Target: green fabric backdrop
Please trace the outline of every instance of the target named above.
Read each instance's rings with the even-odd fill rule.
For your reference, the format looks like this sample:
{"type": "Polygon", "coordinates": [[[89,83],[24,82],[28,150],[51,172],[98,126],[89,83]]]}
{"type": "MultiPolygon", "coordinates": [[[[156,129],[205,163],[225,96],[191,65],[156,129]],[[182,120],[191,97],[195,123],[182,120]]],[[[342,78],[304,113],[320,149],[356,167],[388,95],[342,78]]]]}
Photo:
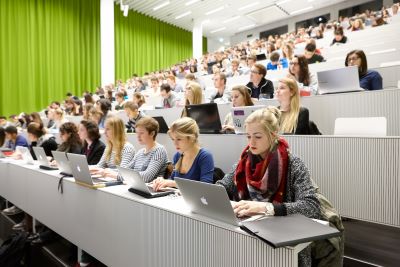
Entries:
{"type": "Polygon", "coordinates": [[[64,99],[66,92],[70,91],[80,96],[84,90],[93,90],[100,82],[100,0],[0,0],[0,114],[7,115],[23,112],[30,112],[37,111],[47,106],[50,101],[64,99]]]}
{"type": "MultiPolygon", "coordinates": [[[[130,77],[135,73],[139,75],[143,75],[143,73],[161,69],[168,67],[185,59],[192,57],[192,33],[172,25],[160,21],[131,10],[129,12],[128,17],[124,17],[117,4],[114,9],[115,13],[115,79],[126,79],[130,77]]],[[[207,46],[204,47],[204,43],[207,44],[207,39],[203,37],[203,47],[203,51],[207,51],[207,46]]]]}

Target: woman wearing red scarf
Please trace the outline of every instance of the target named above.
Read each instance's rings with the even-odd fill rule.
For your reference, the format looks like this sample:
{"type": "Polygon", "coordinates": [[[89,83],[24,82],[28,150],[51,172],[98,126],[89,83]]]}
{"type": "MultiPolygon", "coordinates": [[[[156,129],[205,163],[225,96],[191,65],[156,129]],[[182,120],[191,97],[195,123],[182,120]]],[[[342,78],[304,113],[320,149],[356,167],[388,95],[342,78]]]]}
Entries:
{"type": "MultiPolygon", "coordinates": [[[[320,218],[320,205],[307,168],[301,160],[290,153],[287,141],[278,135],[280,112],[276,107],[270,107],[253,112],[247,119],[245,123],[248,144],[241,154],[240,159],[233,172],[227,175],[217,183],[223,185],[232,199],[236,201],[233,205],[235,213],[238,217],[250,216],[258,214],[265,214],[279,216],[298,213],[311,218],[320,218]]],[[[311,266],[311,252],[309,247],[299,254],[299,266],[311,266]]]]}

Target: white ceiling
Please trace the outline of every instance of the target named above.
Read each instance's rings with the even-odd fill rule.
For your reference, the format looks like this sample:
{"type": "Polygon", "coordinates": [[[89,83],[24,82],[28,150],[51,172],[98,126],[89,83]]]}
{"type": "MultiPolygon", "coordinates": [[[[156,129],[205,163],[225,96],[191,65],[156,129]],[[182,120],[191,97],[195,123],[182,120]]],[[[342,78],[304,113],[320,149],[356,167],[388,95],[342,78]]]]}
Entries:
{"type": "MultiPolygon", "coordinates": [[[[124,5],[129,5],[129,8],[149,16],[185,29],[191,31],[195,21],[203,22],[203,35],[208,37],[231,36],[237,33],[270,23],[281,20],[317,9],[335,4],[345,0],[233,0],[229,1],[223,0],[142,0],[122,0],[124,5]],[[189,12],[190,14],[177,19],[181,15],[189,12]],[[154,11],[154,8],[163,4],[165,5],[154,11]],[[194,4],[186,5],[191,2],[194,4]]],[[[119,5],[121,0],[115,0],[119,5]]]]}

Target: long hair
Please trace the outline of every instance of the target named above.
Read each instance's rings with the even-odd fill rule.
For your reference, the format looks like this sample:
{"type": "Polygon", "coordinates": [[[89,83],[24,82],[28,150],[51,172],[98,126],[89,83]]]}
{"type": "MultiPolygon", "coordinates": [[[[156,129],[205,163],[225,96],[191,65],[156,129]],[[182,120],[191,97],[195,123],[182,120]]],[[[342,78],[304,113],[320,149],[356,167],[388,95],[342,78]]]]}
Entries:
{"type": "Polygon", "coordinates": [[[345,65],[347,68],[348,64],[348,58],[352,55],[354,54],[361,59],[361,64],[358,68],[359,75],[362,76],[366,74],[368,70],[367,58],[363,50],[351,50],[347,55],[345,61],[345,65]]]}
{"type": "Polygon", "coordinates": [[[107,143],[105,151],[106,159],[108,161],[110,160],[111,154],[114,150],[115,154],[115,165],[119,165],[121,161],[122,155],[122,150],[125,144],[127,139],[126,138],[124,122],[119,118],[114,116],[112,116],[107,119],[105,123],[105,127],[110,129],[112,132],[112,136],[113,136],[112,140],[107,139],[107,143]]]}
{"type": "MultiPolygon", "coordinates": [[[[309,86],[310,84],[310,75],[309,73],[308,62],[304,55],[296,55],[293,57],[298,59],[298,63],[300,68],[300,72],[298,76],[298,82],[303,83],[304,86],[309,86]]],[[[289,73],[294,76],[296,75],[290,71],[290,67],[289,69],[289,73]]]]}
{"type": "MultiPolygon", "coordinates": [[[[186,86],[186,87],[190,87],[190,89],[192,92],[193,97],[190,101],[186,96],[185,99],[185,106],[191,105],[194,104],[202,104],[203,97],[202,92],[202,90],[200,86],[197,82],[188,82],[186,86]]],[[[186,109],[184,107],[181,114],[181,117],[186,117],[187,115],[186,109]]]]}
{"type": "Polygon", "coordinates": [[[283,78],[278,81],[283,83],[288,86],[290,91],[292,95],[290,98],[290,109],[285,115],[281,117],[280,124],[280,132],[283,133],[290,133],[294,132],[297,126],[298,121],[298,117],[300,110],[300,96],[298,87],[296,81],[292,79],[288,78],[283,78]]]}
{"type": "Polygon", "coordinates": [[[254,104],[251,99],[250,92],[249,94],[249,90],[246,86],[242,85],[237,85],[232,88],[232,91],[237,91],[243,96],[245,104],[245,106],[253,106],[254,104]]]}
{"type": "Polygon", "coordinates": [[[68,140],[64,142],[59,146],[58,151],[67,152],[68,152],[74,147],[81,147],[82,143],[78,133],[78,129],[76,125],[71,122],[67,122],[61,125],[59,130],[61,134],[70,134],[68,140]]]}

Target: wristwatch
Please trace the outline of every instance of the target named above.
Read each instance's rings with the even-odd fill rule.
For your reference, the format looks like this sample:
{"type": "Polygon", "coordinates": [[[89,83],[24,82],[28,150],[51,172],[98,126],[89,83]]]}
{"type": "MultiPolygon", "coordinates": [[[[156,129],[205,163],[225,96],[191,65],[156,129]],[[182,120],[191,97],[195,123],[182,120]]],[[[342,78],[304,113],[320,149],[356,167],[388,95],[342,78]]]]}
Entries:
{"type": "Polygon", "coordinates": [[[274,216],[275,213],[273,204],[269,202],[266,202],[266,208],[265,215],[270,216],[274,216]]]}

